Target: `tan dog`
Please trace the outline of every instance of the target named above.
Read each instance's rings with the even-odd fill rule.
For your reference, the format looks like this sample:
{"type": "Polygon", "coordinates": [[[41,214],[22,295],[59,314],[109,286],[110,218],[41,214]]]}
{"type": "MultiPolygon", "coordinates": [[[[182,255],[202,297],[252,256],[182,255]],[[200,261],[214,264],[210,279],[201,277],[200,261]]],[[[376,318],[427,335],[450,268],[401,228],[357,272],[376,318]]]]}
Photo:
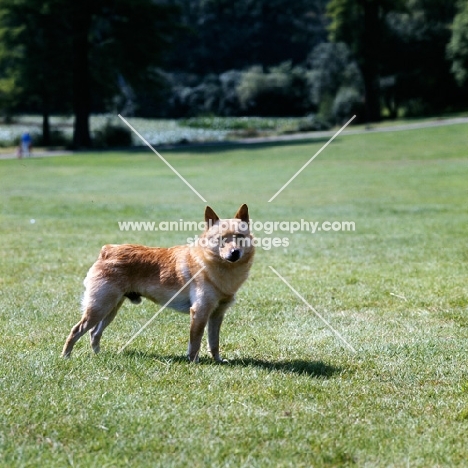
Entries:
{"type": "Polygon", "coordinates": [[[205,211],[206,229],[194,245],[186,245],[169,248],[152,248],[139,245],[106,245],[102,248],[98,259],[90,269],[84,282],[86,288],[83,300],[83,317],[73,328],[65,343],[62,355],[68,357],[80,337],[89,331],[93,350],[99,352],[102,333],[115,317],[125,298],[136,304],[140,303],[143,296],[157,303],[164,304],[172,299],[168,306],[182,312],[190,313],[190,335],[188,353],[189,361],[197,361],[205,328],[208,323],[208,345],[214,360],[222,362],[219,352],[219,333],[225,312],[234,301],[236,292],[247,278],[254,256],[254,249],[249,227],[248,206],[243,204],[233,219],[220,219],[209,206],[205,211]],[[172,298],[182,288],[177,296],[172,298]]]}

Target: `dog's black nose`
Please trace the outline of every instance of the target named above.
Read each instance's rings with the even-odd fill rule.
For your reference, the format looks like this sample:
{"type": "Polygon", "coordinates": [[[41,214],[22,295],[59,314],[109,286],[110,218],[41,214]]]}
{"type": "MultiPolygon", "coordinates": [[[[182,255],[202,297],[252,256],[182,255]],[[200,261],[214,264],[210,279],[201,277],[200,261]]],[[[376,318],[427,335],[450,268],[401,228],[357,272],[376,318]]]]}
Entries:
{"type": "Polygon", "coordinates": [[[237,249],[234,248],[230,250],[229,255],[227,258],[228,261],[233,262],[237,261],[240,257],[240,251],[237,249]]]}

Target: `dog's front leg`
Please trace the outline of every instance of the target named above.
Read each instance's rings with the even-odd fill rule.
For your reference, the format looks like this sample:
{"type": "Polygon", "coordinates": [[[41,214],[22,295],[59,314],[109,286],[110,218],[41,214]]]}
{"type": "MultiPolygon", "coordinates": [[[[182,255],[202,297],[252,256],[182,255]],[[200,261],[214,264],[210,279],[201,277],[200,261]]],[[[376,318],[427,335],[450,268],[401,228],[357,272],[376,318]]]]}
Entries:
{"type": "Polygon", "coordinates": [[[198,362],[199,358],[199,354],[202,340],[205,328],[209,318],[211,310],[205,307],[194,305],[190,309],[190,315],[191,319],[190,326],[190,339],[188,349],[188,357],[191,362],[198,362]]]}
{"type": "Polygon", "coordinates": [[[219,351],[219,342],[220,330],[224,317],[226,311],[230,305],[231,301],[225,303],[221,303],[213,312],[210,317],[208,323],[208,343],[210,352],[214,360],[218,362],[228,362],[221,358],[219,351]]]}

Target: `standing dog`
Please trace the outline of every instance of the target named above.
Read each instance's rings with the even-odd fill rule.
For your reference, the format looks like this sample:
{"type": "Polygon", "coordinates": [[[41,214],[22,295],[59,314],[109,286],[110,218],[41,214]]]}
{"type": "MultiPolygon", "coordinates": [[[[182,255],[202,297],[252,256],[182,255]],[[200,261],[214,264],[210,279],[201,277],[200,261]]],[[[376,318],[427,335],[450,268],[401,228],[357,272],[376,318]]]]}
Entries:
{"type": "Polygon", "coordinates": [[[216,361],[222,362],[219,352],[219,333],[225,312],[234,301],[236,292],[247,278],[254,256],[253,238],[250,233],[248,208],[245,204],[240,207],[233,219],[220,219],[209,206],[205,211],[205,230],[194,245],[177,246],[170,248],[153,248],[132,244],[106,245],[102,248],[98,259],[90,269],[84,282],[83,317],[72,329],[65,343],[62,355],[68,357],[79,338],[89,330],[93,351],[99,352],[102,333],[115,317],[126,297],[134,304],[140,303],[143,296],[157,303],[169,302],[168,306],[182,312],[190,313],[190,335],[188,353],[189,360],[197,362],[204,330],[208,324],[208,343],[210,352],[216,361]]]}

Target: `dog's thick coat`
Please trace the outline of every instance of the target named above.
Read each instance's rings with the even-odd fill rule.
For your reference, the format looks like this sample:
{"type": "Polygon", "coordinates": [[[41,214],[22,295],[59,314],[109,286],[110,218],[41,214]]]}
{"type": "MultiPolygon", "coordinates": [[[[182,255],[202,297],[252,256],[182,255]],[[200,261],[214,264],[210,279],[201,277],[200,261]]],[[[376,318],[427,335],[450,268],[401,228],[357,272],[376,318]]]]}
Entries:
{"type": "Polygon", "coordinates": [[[126,297],[133,303],[141,303],[141,296],[163,305],[180,291],[168,306],[182,312],[190,313],[190,335],[188,353],[189,361],[197,361],[205,328],[208,324],[208,343],[210,352],[216,361],[222,361],[219,352],[219,332],[226,311],[233,302],[237,291],[246,279],[253,261],[254,249],[249,227],[248,206],[243,204],[233,219],[220,219],[209,206],[205,211],[206,228],[194,245],[177,246],[169,248],[154,248],[131,244],[115,245],[106,245],[102,248],[98,259],[90,269],[84,282],[85,288],[82,318],[72,329],[65,343],[62,355],[69,356],[77,340],[89,330],[93,351],[99,352],[102,333],[115,317],[126,297]],[[194,279],[187,284],[196,275],[194,279]]]}

